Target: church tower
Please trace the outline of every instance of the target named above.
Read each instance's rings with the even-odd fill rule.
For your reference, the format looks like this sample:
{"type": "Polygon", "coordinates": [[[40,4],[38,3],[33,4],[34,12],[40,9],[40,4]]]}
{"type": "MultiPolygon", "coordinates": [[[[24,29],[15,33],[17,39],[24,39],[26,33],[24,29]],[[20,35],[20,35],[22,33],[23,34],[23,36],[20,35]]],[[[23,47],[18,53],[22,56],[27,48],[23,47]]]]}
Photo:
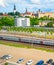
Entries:
{"type": "Polygon", "coordinates": [[[16,12],[16,7],[14,3],[14,15],[16,12]]]}
{"type": "Polygon", "coordinates": [[[26,7],[26,14],[28,12],[26,7]]]}

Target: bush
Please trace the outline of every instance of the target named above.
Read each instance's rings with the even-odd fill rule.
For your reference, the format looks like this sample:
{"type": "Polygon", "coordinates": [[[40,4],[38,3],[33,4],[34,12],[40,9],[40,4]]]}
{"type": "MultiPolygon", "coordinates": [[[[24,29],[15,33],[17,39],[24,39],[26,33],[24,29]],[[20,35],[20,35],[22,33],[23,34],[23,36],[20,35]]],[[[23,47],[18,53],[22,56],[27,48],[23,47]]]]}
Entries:
{"type": "Polygon", "coordinates": [[[5,64],[6,65],[8,65],[7,61],[5,64]]]}

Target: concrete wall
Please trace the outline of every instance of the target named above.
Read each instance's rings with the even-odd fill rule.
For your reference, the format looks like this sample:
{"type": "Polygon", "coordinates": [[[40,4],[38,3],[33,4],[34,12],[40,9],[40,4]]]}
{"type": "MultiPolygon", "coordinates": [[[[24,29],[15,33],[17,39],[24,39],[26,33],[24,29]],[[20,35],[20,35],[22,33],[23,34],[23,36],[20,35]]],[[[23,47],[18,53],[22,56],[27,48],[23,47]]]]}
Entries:
{"type": "Polygon", "coordinates": [[[19,64],[12,62],[7,61],[8,65],[19,65],[19,64]]]}

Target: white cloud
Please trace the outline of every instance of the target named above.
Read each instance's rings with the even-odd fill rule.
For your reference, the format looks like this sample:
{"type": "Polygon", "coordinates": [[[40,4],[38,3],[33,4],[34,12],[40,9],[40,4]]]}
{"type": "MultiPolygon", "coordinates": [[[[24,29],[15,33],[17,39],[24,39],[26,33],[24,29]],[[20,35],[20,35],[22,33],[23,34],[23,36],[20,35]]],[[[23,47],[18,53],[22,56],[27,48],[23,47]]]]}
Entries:
{"type": "Polygon", "coordinates": [[[0,5],[4,7],[5,7],[5,5],[4,0],[0,0],[0,5]]]}
{"type": "Polygon", "coordinates": [[[54,1],[54,0],[50,0],[53,1],[54,1]]]}
{"type": "Polygon", "coordinates": [[[41,3],[40,0],[29,0],[33,3],[40,4],[41,3]]]}
{"type": "Polygon", "coordinates": [[[51,2],[54,2],[54,0],[51,0],[51,2]]]}
{"type": "Polygon", "coordinates": [[[0,6],[6,7],[7,6],[11,4],[9,3],[14,4],[15,2],[18,7],[19,5],[18,9],[21,9],[19,8],[23,9],[27,8],[31,9],[31,10],[35,8],[38,9],[43,9],[54,8],[53,5],[54,7],[54,0],[43,0],[45,1],[41,0],[28,0],[30,1],[26,0],[0,0],[0,6]]]}
{"type": "Polygon", "coordinates": [[[19,0],[0,0],[0,6],[6,7],[8,4],[9,3],[15,3],[19,0]]]}
{"type": "Polygon", "coordinates": [[[5,2],[10,3],[15,3],[19,0],[5,0],[5,2]]]}

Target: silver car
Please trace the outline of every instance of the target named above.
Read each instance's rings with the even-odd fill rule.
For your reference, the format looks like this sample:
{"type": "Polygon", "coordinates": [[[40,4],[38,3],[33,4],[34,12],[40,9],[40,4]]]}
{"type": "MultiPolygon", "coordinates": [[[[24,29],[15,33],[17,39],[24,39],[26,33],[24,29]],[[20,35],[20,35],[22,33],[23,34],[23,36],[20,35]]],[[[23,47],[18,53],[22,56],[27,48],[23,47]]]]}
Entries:
{"type": "Polygon", "coordinates": [[[29,60],[26,64],[27,65],[31,65],[33,62],[33,60],[29,60]]]}

